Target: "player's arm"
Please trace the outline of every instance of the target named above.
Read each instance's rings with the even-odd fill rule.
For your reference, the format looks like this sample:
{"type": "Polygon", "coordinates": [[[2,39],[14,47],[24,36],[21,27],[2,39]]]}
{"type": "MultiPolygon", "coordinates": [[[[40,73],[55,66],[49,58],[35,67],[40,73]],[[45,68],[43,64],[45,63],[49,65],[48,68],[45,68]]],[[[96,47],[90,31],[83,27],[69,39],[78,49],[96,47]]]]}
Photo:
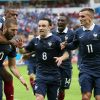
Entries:
{"type": "Polygon", "coordinates": [[[61,48],[62,50],[66,48],[68,50],[74,50],[78,48],[79,44],[77,33],[75,33],[73,37],[73,40],[69,43],[66,41],[61,43],[61,48]]]}
{"type": "Polygon", "coordinates": [[[35,51],[31,52],[30,52],[23,54],[22,60],[25,61],[31,57],[34,52],[35,51]]]}
{"type": "Polygon", "coordinates": [[[54,57],[56,60],[57,66],[60,66],[64,60],[66,60],[69,56],[69,55],[67,51],[65,51],[62,56],[58,57],[54,57]]]}
{"type": "Polygon", "coordinates": [[[30,53],[34,52],[34,40],[35,39],[31,40],[27,46],[23,46],[23,43],[19,43],[19,47],[18,45],[19,49],[19,53],[22,54],[30,53]]]}
{"type": "Polygon", "coordinates": [[[14,76],[18,78],[22,84],[26,87],[27,91],[29,89],[27,84],[26,83],[26,82],[20,73],[16,65],[16,61],[15,57],[11,58],[9,56],[8,61],[8,65],[11,71],[14,75],[14,76]]]}
{"type": "Polygon", "coordinates": [[[23,36],[17,36],[19,35],[14,36],[11,40],[7,40],[4,36],[0,30],[0,44],[10,44],[15,46],[19,48],[19,47],[23,45],[23,41],[24,41],[22,37],[23,36]]]}

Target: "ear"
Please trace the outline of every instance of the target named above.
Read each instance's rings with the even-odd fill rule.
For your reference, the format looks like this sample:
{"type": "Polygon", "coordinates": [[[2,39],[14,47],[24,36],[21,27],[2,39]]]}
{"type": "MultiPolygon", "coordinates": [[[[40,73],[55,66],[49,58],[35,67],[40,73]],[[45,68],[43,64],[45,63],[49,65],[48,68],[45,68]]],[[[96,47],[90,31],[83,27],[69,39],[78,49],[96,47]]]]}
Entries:
{"type": "Polygon", "coordinates": [[[50,31],[53,27],[53,26],[52,24],[50,27],[49,25],[50,31]]]}
{"type": "Polygon", "coordinates": [[[4,35],[7,30],[7,28],[4,24],[3,29],[3,33],[4,35]]]}

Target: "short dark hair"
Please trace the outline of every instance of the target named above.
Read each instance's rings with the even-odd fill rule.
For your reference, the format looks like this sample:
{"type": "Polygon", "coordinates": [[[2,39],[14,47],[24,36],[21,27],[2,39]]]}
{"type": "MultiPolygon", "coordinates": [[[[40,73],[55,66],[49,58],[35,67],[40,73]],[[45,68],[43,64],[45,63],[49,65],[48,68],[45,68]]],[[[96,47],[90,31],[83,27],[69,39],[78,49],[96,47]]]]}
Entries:
{"type": "Polygon", "coordinates": [[[70,20],[69,16],[62,13],[58,16],[61,17],[65,17],[66,19],[67,24],[70,24],[71,20],[70,20]]]}
{"type": "Polygon", "coordinates": [[[84,9],[80,10],[80,12],[87,11],[91,14],[91,18],[95,18],[94,17],[95,10],[91,8],[82,8],[84,9]]]}
{"type": "Polygon", "coordinates": [[[47,18],[43,18],[39,20],[44,20],[48,21],[50,26],[52,26],[52,22],[51,19],[47,18]]]}
{"type": "Polygon", "coordinates": [[[82,8],[84,9],[80,10],[80,12],[87,11],[88,11],[92,14],[94,15],[95,11],[94,9],[90,8],[82,8]]]}
{"type": "Polygon", "coordinates": [[[7,13],[14,14],[18,14],[17,10],[16,9],[6,8],[4,12],[5,16],[7,13]]]}

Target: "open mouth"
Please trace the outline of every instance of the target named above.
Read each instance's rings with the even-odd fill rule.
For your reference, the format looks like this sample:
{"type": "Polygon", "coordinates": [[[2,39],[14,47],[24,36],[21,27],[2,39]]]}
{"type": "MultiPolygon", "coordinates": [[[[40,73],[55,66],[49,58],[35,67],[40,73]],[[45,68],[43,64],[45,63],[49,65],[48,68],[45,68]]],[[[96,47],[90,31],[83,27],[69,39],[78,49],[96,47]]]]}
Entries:
{"type": "Polygon", "coordinates": [[[44,32],[42,29],[40,32],[44,32]]]}

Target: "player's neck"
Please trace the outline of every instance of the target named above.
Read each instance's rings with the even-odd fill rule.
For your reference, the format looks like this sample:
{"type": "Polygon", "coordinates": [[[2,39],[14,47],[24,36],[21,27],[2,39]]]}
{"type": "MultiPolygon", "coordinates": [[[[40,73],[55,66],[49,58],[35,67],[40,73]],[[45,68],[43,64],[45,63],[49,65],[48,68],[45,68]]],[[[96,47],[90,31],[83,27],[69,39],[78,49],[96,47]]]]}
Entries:
{"type": "Polygon", "coordinates": [[[88,29],[93,25],[93,22],[90,23],[85,25],[84,27],[88,29]]]}
{"type": "Polygon", "coordinates": [[[41,35],[39,36],[42,38],[46,38],[52,35],[52,33],[48,32],[47,34],[41,35]]]}

